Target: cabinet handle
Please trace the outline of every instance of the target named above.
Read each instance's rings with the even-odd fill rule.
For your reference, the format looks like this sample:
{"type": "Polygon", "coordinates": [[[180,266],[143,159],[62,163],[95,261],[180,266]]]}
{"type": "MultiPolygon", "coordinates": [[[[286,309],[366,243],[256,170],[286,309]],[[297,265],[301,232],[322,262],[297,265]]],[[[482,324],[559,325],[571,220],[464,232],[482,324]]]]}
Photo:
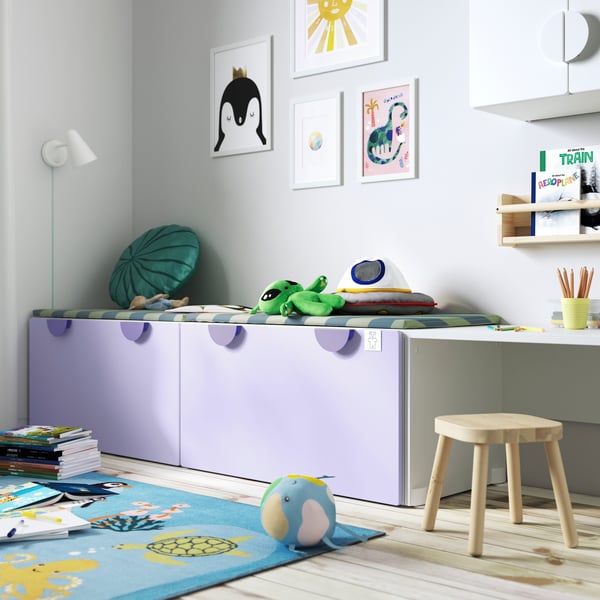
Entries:
{"type": "Polygon", "coordinates": [[[138,341],[150,328],[150,323],[146,322],[142,322],[122,321],[120,324],[121,330],[125,338],[131,341],[138,341]]]}
{"type": "Polygon", "coordinates": [[[589,38],[589,27],[585,16],[575,11],[568,11],[565,13],[564,52],[564,62],[570,62],[577,58],[582,53],[586,46],[589,38]]]}
{"type": "Polygon", "coordinates": [[[238,325],[217,325],[209,324],[208,327],[209,335],[216,344],[222,346],[229,346],[241,332],[242,327],[238,325]]]}
{"type": "Polygon", "coordinates": [[[46,323],[49,331],[52,336],[56,337],[60,337],[65,334],[67,330],[71,327],[72,321],[71,319],[47,319],[46,323]]]}
{"type": "Polygon", "coordinates": [[[540,44],[543,55],[551,61],[569,63],[578,57],[585,48],[589,38],[589,27],[586,18],[580,13],[573,11],[561,11],[551,16],[543,25],[540,34],[540,44]]]}
{"type": "Polygon", "coordinates": [[[352,338],[355,332],[354,329],[339,328],[335,329],[323,328],[315,328],[314,333],[318,343],[325,350],[331,352],[340,352],[352,338]]]}

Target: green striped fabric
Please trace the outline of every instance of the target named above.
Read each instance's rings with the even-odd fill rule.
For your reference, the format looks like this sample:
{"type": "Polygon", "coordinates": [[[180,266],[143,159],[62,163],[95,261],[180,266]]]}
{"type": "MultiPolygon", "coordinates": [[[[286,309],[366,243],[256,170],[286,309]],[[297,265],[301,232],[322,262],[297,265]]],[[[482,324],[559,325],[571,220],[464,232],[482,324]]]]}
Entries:
{"type": "Polygon", "coordinates": [[[383,316],[373,315],[336,315],[324,317],[308,316],[284,317],[277,315],[238,313],[193,313],[137,310],[77,309],[37,309],[33,311],[33,317],[83,319],[162,321],[217,323],[318,326],[387,329],[437,328],[492,325],[500,323],[501,317],[490,314],[453,314],[439,313],[420,315],[387,315],[383,316]]]}

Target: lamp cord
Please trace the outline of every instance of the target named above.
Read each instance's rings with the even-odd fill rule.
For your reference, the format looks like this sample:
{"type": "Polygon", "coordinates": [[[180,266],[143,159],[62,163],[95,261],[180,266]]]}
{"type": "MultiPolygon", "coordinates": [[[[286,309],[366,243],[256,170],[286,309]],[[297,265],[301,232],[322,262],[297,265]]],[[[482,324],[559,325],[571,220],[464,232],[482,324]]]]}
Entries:
{"type": "Polygon", "coordinates": [[[55,244],[54,235],[55,229],[54,220],[55,214],[54,208],[55,168],[51,166],[51,308],[55,309],[55,255],[54,257],[55,249],[55,244]]]}

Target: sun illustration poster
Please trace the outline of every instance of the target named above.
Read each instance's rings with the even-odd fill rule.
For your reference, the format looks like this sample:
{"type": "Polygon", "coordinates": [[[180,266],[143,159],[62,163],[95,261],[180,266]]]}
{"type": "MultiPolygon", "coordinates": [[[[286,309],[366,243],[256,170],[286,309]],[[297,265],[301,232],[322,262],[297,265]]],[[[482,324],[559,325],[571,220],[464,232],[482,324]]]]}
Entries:
{"type": "Polygon", "coordinates": [[[359,93],[361,126],[360,172],[359,179],[363,182],[377,181],[415,177],[416,136],[415,131],[415,80],[403,83],[365,90],[359,93]]]}
{"type": "Polygon", "coordinates": [[[383,0],[294,0],[292,30],[292,74],[296,77],[384,60],[383,0]]]}

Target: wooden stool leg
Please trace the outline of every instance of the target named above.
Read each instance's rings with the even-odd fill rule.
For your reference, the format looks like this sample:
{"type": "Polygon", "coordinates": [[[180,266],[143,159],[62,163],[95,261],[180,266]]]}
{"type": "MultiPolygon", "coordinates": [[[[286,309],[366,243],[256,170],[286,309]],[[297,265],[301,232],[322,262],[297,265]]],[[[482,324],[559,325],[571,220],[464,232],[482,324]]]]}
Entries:
{"type": "Polygon", "coordinates": [[[571,548],[578,546],[578,536],[575,523],[568,489],[561,455],[558,441],[552,441],[544,443],[549,470],[562,529],[564,542],[566,546],[571,548]]]}
{"type": "Polygon", "coordinates": [[[489,448],[488,444],[474,444],[474,453],[472,480],[471,503],[470,528],[469,535],[469,552],[472,556],[477,557],[481,556],[483,547],[484,522],[486,503],[487,472],[488,468],[489,448]]]}
{"type": "Polygon", "coordinates": [[[430,532],[434,527],[441,496],[444,481],[452,442],[452,439],[442,435],[439,436],[429,487],[426,500],[423,522],[423,529],[430,532]]]}
{"type": "Polygon", "coordinates": [[[513,523],[522,523],[523,518],[522,503],[521,473],[520,470],[520,449],[518,443],[505,443],[507,464],[507,475],[509,502],[509,507],[511,519],[513,523]]]}

